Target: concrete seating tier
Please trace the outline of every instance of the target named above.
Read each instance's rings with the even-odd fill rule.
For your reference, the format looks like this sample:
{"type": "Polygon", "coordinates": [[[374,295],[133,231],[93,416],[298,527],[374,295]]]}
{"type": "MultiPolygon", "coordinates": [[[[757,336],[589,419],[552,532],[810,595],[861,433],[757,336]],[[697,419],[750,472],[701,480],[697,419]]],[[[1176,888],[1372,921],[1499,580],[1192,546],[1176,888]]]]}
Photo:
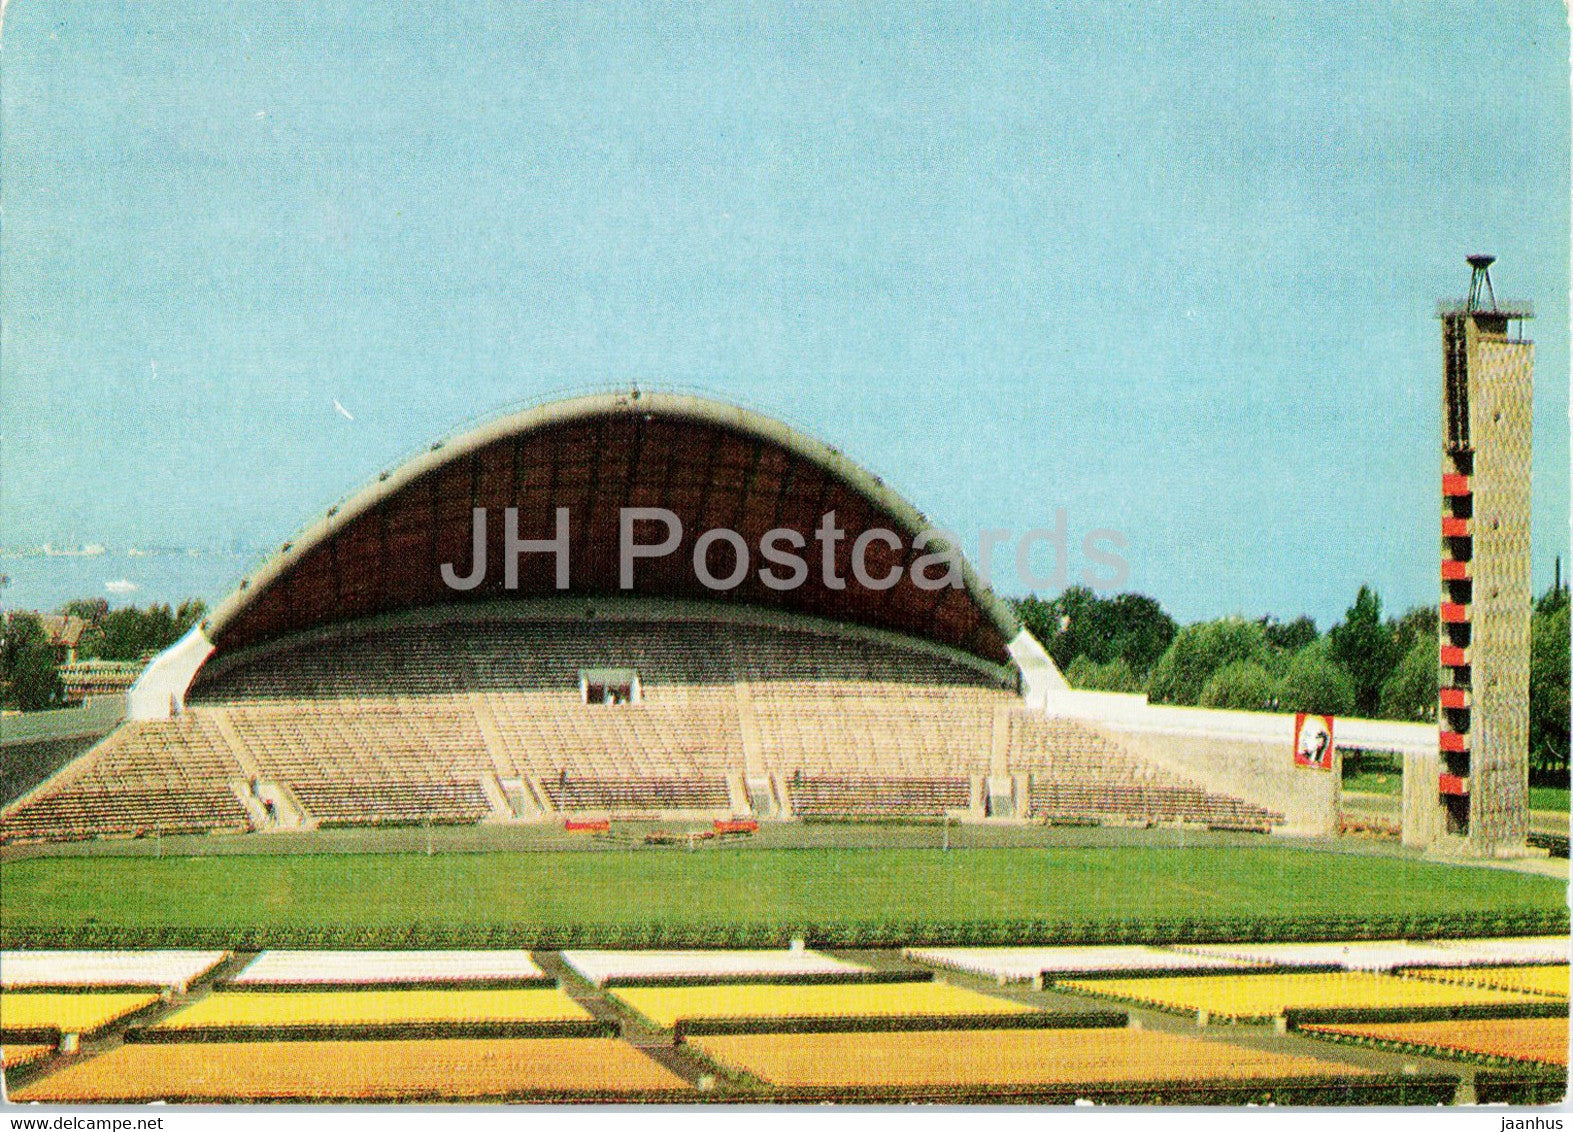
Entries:
{"type": "Polygon", "coordinates": [[[1256,829],[1283,822],[1282,815],[1230,797],[1212,794],[1192,786],[1135,785],[1096,781],[1073,784],[1033,779],[1029,794],[1032,814],[1052,819],[1113,818],[1140,821],[1224,826],[1256,829]]]}
{"type": "Polygon", "coordinates": [[[554,809],[560,812],[653,812],[677,810],[696,810],[726,812],[730,809],[730,796],[724,778],[630,776],[606,778],[559,777],[541,783],[554,809]]]}
{"type": "Polygon", "coordinates": [[[307,813],[326,826],[348,826],[398,824],[474,824],[491,810],[485,795],[477,782],[415,783],[395,780],[334,783],[315,780],[294,784],[293,791],[307,813]]]}
{"type": "Polygon", "coordinates": [[[1011,765],[1013,770],[1027,771],[1059,781],[1093,778],[1133,783],[1164,781],[1163,772],[1156,766],[1133,756],[1117,743],[1081,721],[1065,717],[1047,716],[1015,709],[1010,716],[1011,765]]]}
{"type": "MultiPolygon", "coordinates": [[[[385,625],[349,635],[289,643],[200,671],[182,718],[124,725],[31,798],[0,818],[0,837],[83,837],[165,830],[251,828],[246,806],[233,791],[270,783],[310,821],[333,825],[476,821],[502,809],[519,791],[503,780],[536,783],[554,808],[584,812],[731,811],[728,782],[767,771],[788,787],[794,811],[805,816],[932,817],[969,806],[971,779],[1026,772],[1031,814],[1259,826],[1278,817],[1170,774],[1080,721],[1028,713],[1014,692],[968,664],[898,643],[789,628],[689,622],[584,620],[385,625]],[[627,670],[639,686],[630,703],[586,703],[580,682],[588,670],[627,670]]],[[[254,804],[249,812],[261,823],[267,810],[254,804]]]]}
{"type": "Polygon", "coordinates": [[[188,715],[165,723],[130,723],[116,730],[101,743],[62,770],[50,783],[0,816],[0,842],[19,840],[78,840],[93,837],[251,829],[250,819],[229,785],[243,773],[212,721],[188,715]]]}
{"type": "Polygon", "coordinates": [[[482,693],[483,709],[490,711],[514,775],[545,777],[565,771],[588,778],[635,774],[724,774],[739,763],[742,744],[734,686],[681,686],[661,684],[646,688],[643,702],[636,705],[586,705],[574,691],[482,693]]]}
{"type": "Polygon", "coordinates": [[[187,700],[194,703],[460,694],[476,691],[576,691],[581,669],[636,668],[647,691],[662,684],[729,686],[737,681],[808,680],[883,681],[913,686],[995,687],[987,676],[961,663],[875,641],[847,639],[800,630],[679,622],[575,621],[405,626],[288,646],[208,674],[200,672],[187,700]]]}
{"type": "Polygon", "coordinates": [[[778,773],[894,775],[912,777],[947,777],[986,773],[989,766],[995,708],[1012,704],[1015,698],[1005,690],[944,685],[918,686],[887,681],[793,681],[760,682],[750,687],[765,765],[778,773]]]}
{"type": "Polygon", "coordinates": [[[1013,769],[1030,772],[1029,815],[1055,820],[1122,820],[1223,826],[1258,829],[1283,822],[1283,815],[1226,795],[1217,794],[1135,756],[1091,726],[1076,719],[1013,711],[1010,718],[1013,769]]]}
{"type": "Polygon", "coordinates": [[[788,789],[794,812],[800,817],[832,817],[866,819],[911,817],[936,818],[944,816],[947,810],[968,808],[970,796],[970,784],[966,778],[917,778],[838,776],[814,777],[802,776],[792,780],[788,789]]]}
{"type": "Polygon", "coordinates": [[[387,779],[435,782],[458,780],[473,781],[477,775],[493,771],[477,722],[467,704],[437,697],[398,700],[336,701],[281,701],[265,705],[238,705],[226,710],[234,730],[265,779],[286,781],[387,779]]]}
{"type": "Polygon", "coordinates": [[[19,841],[74,841],[99,837],[167,835],[221,831],[244,832],[252,828],[247,812],[228,788],[191,785],[178,791],[125,789],[104,789],[90,784],[40,796],[21,804],[0,819],[0,843],[19,841]]]}

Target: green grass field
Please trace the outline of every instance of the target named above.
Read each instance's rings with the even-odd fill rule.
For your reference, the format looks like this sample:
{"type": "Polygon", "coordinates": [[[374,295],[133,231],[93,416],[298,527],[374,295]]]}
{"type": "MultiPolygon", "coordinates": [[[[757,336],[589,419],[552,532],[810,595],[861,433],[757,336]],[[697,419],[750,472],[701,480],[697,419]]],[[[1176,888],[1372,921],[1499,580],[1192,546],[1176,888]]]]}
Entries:
{"type": "Polygon", "coordinates": [[[1372,773],[1346,774],[1342,781],[1342,789],[1346,791],[1397,796],[1401,793],[1402,783],[1402,774],[1383,772],[1372,773]]]}
{"type": "MultiPolygon", "coordinates": [[[[1389,772],[1346,774],[1341,785],[1345,791],[1398,796],[1402,789],[1402,774],[1389,772]]],[[[1569,812],[1569,799],[1570,793],[1569,788],[1530,786],[1529,791],[1531,811],[1569,812]]]]}
{"type": "Polygon", "coordinates": [[[1369,929],[1377,935],[1429,930],[1478,930],[1503,917],[1566,924],[1565,884],[1553,878],[1405,859],[1263,846],[1259,848],[716,850],[696,853],[600,852],[124,858],[94,857],[29,858],[0,865],[0,941],[12,946],[180,943],[218,946],[479,944],[525,946],[783,943],[793,933],[830,945],[1025,939],[1218,938],[1275,931],[1326,937],[1369,929]]]}
{"type": "Polygon", "coordinates": [[[1530,786],[1530,809],[1547,811],[1568,812],[1570,793],[1569,789],[1564,787],[1544,787],[1530,786]]]}

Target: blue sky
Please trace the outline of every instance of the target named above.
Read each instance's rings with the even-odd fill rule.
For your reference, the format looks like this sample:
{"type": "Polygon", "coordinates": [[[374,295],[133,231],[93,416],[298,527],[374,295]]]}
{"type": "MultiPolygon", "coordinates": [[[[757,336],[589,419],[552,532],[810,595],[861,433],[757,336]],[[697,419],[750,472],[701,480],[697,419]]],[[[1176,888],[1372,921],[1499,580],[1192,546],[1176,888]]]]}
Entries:
{"type": "Polygon", "coordinates": [[[506,404],[587,386],[639,384],[707,390],[779,416],[848,451],[965,539],[982,527],[1044,527],[1064,507],[1073,546],[1093,527],[1123,531],[1131,580],[1183,620],[1234,612],[1336,619],[1365,581],[1394,608],[1436,600],[1440,337],[1433,304],[1467,289],[1466,251],[1496,252],[1496,289],[1538,304],[1534,533],[1536,589],[1546,587],[1568,532],[1568,32],[1556,2],[1390,4],[628,5],[236,3],[63,4],[10,0],[0,43],[0,543],[277,544],[325,506],[425,442],[506,404]]]}

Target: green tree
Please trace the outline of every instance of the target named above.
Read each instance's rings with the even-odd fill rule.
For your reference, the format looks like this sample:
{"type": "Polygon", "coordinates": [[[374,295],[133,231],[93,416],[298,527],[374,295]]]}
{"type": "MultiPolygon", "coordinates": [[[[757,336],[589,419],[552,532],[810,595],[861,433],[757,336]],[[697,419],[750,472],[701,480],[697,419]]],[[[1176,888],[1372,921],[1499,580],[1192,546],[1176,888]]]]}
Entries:
{"type": "Polygon", "coordinates": [[[1054,626],[1051,653],[1057,664],[1067,665],[1078,656],[1086,656],[1095,663],[1103,663],[1113,656],[1111,627],[1104,602],[1088,586],[1071,586],[1050,603],[1050,611],[1054,626]]]}
{"type": "Polygon", "coordinates": [[[1124,659],[1137,677],[1145,677],[1167,649],[1178,630],[1176,622],[1164,611],[1156,600],[1141,594],[1127,593],[1116,596],[1108,602],[1114,642],[1114,659],[1124,659]]]}
{"type": "Polygon", "coordinates": [[[1400,618],[1387,622],[1393,641],[1392,655],[1395,665],[1400,665],[1417,643],[1423,641],[1433,654],[1439,645],[1439,613],[1436,605],[1424,605],[1411,608],[1400,618]]]}
{"type": "Polygon", "coordinates": [[[1369,586],[1361,585],[1354,605],[1347,612],[1344,620],[1330,631],[1332,658],[1350,674],[1354,684],[1356,713],[1367,718],[1376,716],[1380,706],[1381,691],[1395,663],[1393,633],[1383,622],[1381,599],[1369,586]]]}
{"type": "Polygon", "coordinates": [[[1155,702],[1195,705],[1212,676],[1227,665],[1240,661],[1249,661],[1265,668],[1270,653],[1262,625],[1236,617],[1190,625],[1180,631],[1153,670],[1148,686],[1149,696],[1155,702]]]}
{"type": "Polygon", "coordinates": [[[1068,659],[1063,665],[1055,656],[1055,638],[1059,631],[1059,619],[1052,602],[1039,598],[1035,594],[1023,598],[1011,600],[1011,605],[1021,623],[1045,648],[1063,671],[1068,665],[1068,659]]]}
{"type": "Polygon", "coordinates": [[[1380,712],[1382,718],[1415,721],[1436,721],[1438,708],[1438,642],[1434,636],[1416,638],[1382,688],[1380,712]]]}
{"type": "Polygon", "coordinates": [[[52,648],[46,642],[26,649],[19,654],[10,679],[10,698],[13,704],[22,711],[37,711],[60,706],[63,700],[63,688],[60,681],[52,648]]]}
{"type": "Polygon", "coordinates": [[[108,600],[97,596],[96,598],[74,600],[63,605],[58,611],[62,615],[78,617],[91,626],[100,626],[110,613],[108,600]]]}
{"type": "Polygon", "coordinates": [[[1319,636],[1314,620],[1308,616],[1303,615],[1285,625],[1269,614],[1260,620],[1268,645],[1290,655],[1295,654],[1317,640],[1319,636]]]}
{"type": "Polygon", "coordinates": [[[1199,702],[1204,707],[1251,711],[1267,711],[1275,705],[1275,683],[1264,667],[1255,661],[1242,660],[1230,663],[1221,668],[1210,677],[1200,695],[1199,702]]]}
{"type": "Polygon", "coordinates": [[[63,694],[57,673],[54,653],[38,616],[28,613],[13,613],[7,617],[0,635],[0,679],[3,683],[5,701],[11,706],[24,711],[34,711],[60,705],[63,694]]]}
{"type": "Polygon", "coordinates": [[[1072,586],[1050,602],[1031,596],[1015,602],[1015,609],[1024,626],[1043,644],[1061,670],[1066,672],[1077,657],[1085,656],[1094,664],[1105,665],[1122,658],[1138,677],[1144,677],[1167,648],[1176,631],[1176,625],[1155,600],[1140,594],[1123,594],[1103,599],[1086,586],[1072,586]]]}
{"type": "Polygon", "coordinates": [[[40,619],[37,615],[25,612],[13,612],[6,615],[0,623],[0,681],[9,681],[18,658],[22,652],[34,644],[47,641],[40,619]]]}
{"type": "Polygon", "coordinates": [[[1289,662],[1278,688],[1279,708],[1287,712],[1305,712],[1324,715],[1351,715],[1355,705],[1354,683],[1346,670],[1331,657],[1331,640],[1323,638],[1297,652],[1289,662]]]}
{"type": "Polygon", "coordinates": [[[206,616],[207,608],[205,602],[200,599],[188,599],[179,606],[175,616],[175,640],[181,637],[206,616]]]}
{"type": "Polygon", "coordinates": [[[106,659],[131,661],[161,651],[180,638],[190,626],[200,620],[206,608],[200,601],[190,601],[182,605],[178,614],[166,604],[151,605],[144,610],[134,606],[112,611],[104,618],[102,639],[99,655],[106,659]]]}
{"type": "Polygon", "coordinates": [[[77,644],[77,657],[83,660],[102,657],[105,624],[110,612],[108,601],[102,597],[70,601],[57,610],[61,615],[78,617],[85,622],[85,628],[77,644]]]}
{"type": "Polygon", "coordinates": [[[1075,658],[1064,673],[1069,684],[1075,689],[1131,693],[1141,692],[1142,684],[1124,657],[1118,657],[1106,664],[1098,664],[1083,654],[1075,658]]]}
{"type": "Polygon", "coordinates": [[[173,612],[168,605],[156,604],[143,609],[133,606],[112,611],[103,598],[73,600],[60,608],[60,613],[81,618],[88,624],[76,651],[81,659],[98,658],[117,660],[134,660],[162,650],[177,640],[206,615],[207,607],[200,599],[186,600],[173,612]]]}
{"type": "Polygon", "coordinates": [[[1548,785],[1567,785],[1569,770],[1569,711],[1570,631],[1569,608],[1566,592],[1562,590],[1558,599],[1549,594],[1538,602],[1531,619],[1529,731],[1530,774],[1538,783],[1548,785]]]}

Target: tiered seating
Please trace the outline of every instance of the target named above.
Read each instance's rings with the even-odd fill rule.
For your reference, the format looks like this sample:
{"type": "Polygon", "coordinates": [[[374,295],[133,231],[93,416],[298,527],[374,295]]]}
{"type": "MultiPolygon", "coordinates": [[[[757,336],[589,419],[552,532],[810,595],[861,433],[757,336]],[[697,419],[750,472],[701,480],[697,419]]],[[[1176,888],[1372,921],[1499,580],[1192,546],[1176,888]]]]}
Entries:
{"type": "Polygon", "coordinates": [[[213,722],[197,714],[167,722],[126,724],[68,768],[49,787],[0,817],[0,840],[76,840],[100,836],[132,836],[251,829],[250,819],[229,785],[244,775],[213,722]]]}
{"type": "Polygon", "coordinates": [[[1057,781],[1081,781],[1095,778],[1132,783],[1159,783],[1164,777],[1156,766],[1133,757],[1120,746],[1084,723],[1074,719],[1015,710],[1010,715],[1011,768],[1057,781]]]}
{"type": "Polygon", "coordinates": [[[987,677],[969,667],[933,655],[902,650],[870,640],[824,637],[803,633],[786,633],[741,626],[730,629],[737,656],[737,674],[743,679],[756,682],[775,680],[885,682],[919,687],[937,685],[984,688],[996,687],[987,677]]]}
{"type": "Polygon", "coordinates": [[[1029,774],[1031,812],[1052,818],[1116,818],[1258,828],[1281,818],[1160,770],[1079,722],[1027,713],[1014,693],[987,673],[937,654],[888,642],[793,629],[678,621],[565,620],[406,625],[217,659],[197,675],[182,719],[126,726],[70,768],[43,794],[4,816],[0,836],[10,839],[251,828],[235,785],[275,784],[314,821],[335,825],[478,821],[511,798],[538,796],[560,810],[642,813],[676,810],[730,811],[728,781],[763,768],[787,786],[795,812],[804,816],[932,818],[969,806],[971,780],[1005,771],[1029,774]],[[587,703],[580,681],[626,671],[629,703],[587,703]]]}
{"type": "Polygon", "coordinates": [[[780,775],[887,777],[902,779],[963,777],[988,770],[995,707],[1016,702],[1013,695],[970,667],[925,654],[905,652],[871,641],[743,632],[737,643],[738,676],[748,682],[765,765],[780,775]]]}
{"type": "Polygon", "coordinates": [[[473,824],[486,815],[490,808],[483,791],[477,783],[411,783],[391,781],[342,784],[314,781],[295,784],[294,790],[306,811],[327,826],[394,824],[473,824]]]}
{"type": "Polygon", "coordinates": [[[308,814],[328,825],[432,823],[474,823],[490,810],[479,779],[493,770],[473,714],[438,696],[404,700],[330,701],[275,701],[264,704],[237,704],[227,710],[235,729],[266,780],[286,783],[308,814]]]}
{"type": "Polygon", "coordinates": [[[894,682],[835,680],[818,683],[806,681],[776,681],[754,685],[752,691],[765,763],[778,773],[889,775],[901,777],[962,777],[988,771],[994,707],[1010,700],[1004,690],[898,684],[894,682]]]}
{"type": "Polygon", "coordinates": [[[1239,800],[1210,794],[1198,787],[1136,785],[1102,782],[1068,784],[1033,780],[1030,792],[1032,812],[1052,817],[1116,817],[1139,822],[1177,822],[1254,829],[1282,821],[1282,816],[1239,800]]]}
{"type": "Polygon", "coordinates": [[[866,819],[891,818],[942,818],[947,810],[968,808],[970,792],[969,780],[962,778],[907,778],[846,776],[794,778],[788,791],[794,812],[800,817],[832,817],[866,819]]]}
{"type": "Polygon", "coordinates": [[[1032,814],[1048,818],[1073,820],[1114,818],[1144,822],[1176,822],[1257,830],[1283,821],[1283,815],[1228,796],[1212,793],[1153,764],[1139,760],[1085,724],[1069,718],[1035,715],[1020,710],[1011,715],[1011,768],[1030,770],[1029,807],[1032,814]]]}
{"type": "Polygon", "coordinates": [[[672,810],[727,811],[730,805],[726,779],[711,777],[647,777],[583,778],[572,776],[560,776],[554,779],[542,780],[542,785],[554,808],[560,812],[586,811],[627,813],[672,810]]]}
{"type": "Polygon", "coordinates": [[[405,627],[359,636],[308,642],[255,661],[199,676],[189,698],[200,702],[462,695],[471,692],[553,691],[577,694],[580,670],[591,668],[634,668],[648,684],[730,686],[733,680],[727,654],[730,628],[723,626],[613,622],[508,622],[405,627]]]}
{"type": "Polygon", "coordinates": [[[637,705],[584,705],[578,691],[538,692],[495,692],[483,694],[517,775],[546,777],[565,770],[580,777],[722,775],[739,763],[742,744],[733,685],[680,687],[658,684],[645,687],[643,702],[637,705]]]}

